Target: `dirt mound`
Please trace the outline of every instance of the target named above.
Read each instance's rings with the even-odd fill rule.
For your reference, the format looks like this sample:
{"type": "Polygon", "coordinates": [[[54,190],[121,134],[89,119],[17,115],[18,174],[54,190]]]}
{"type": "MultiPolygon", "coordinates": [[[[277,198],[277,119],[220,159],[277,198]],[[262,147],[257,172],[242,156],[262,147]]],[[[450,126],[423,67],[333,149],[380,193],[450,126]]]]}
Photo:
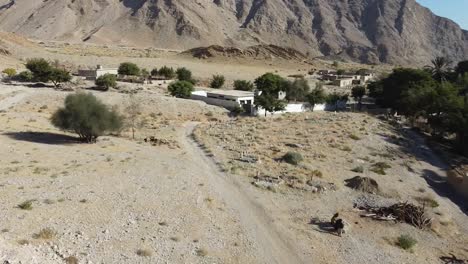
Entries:
{"type": "Polygon", "coordinates": [[[378,184],[375,180],[367,177],[363,177],[357,176],[356,177],[349,179],[345,180],[346,186],[355,190],[373,194],[377,194],[380,192],[378,184]]]}
{"type": "Polygon", "coordinates": [[[183,54],[188,54],[196,58],[205,59],[215,57],[223,57],[246,58],[265,59],[269,59],[278,58],[288,60],[298,60],[302,61],[307,60],[306,56],[300,52],[292,48],[273,45],[257,45],[248,47],[244,49],[237,48],[233,47],[227,47],[216,45],[211,45],[213,46],[195,48],[183,52],[183,54]]]}

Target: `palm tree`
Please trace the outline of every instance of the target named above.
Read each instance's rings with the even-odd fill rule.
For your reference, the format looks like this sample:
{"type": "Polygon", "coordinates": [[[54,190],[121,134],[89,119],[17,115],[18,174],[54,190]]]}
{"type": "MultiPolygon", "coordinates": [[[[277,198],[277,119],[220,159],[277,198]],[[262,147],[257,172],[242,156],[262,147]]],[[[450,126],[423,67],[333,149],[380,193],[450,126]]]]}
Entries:
{"type": "Polygon", "coordinates": [[[431,65],[424,66],[432,75],[434,79],[440,82],[442,82],[446,81],[446,78],[450,69],[449,70],[449,65],[452,63],[445,57],[436,57],[435,59],[431,60],[431,65]]]}

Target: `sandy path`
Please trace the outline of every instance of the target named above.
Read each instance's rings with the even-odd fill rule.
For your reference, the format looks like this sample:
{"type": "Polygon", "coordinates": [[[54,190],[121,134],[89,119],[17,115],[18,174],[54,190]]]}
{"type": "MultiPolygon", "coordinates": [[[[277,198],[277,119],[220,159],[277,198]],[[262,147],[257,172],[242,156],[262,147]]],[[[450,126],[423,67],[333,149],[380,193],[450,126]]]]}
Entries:
{"type": "Polygon", "coordinates": [[[190,157],[193,157],[193,162],[198,163],[206,172],[206,177],[215,188],[218,193],[224,200],[226,204],[238,212],[243,227],[246,231],[248,236],[254,241],[261,256],[265,263],[287,263],[291,264],[296,263],[306,263],[297,253],[291,236],[286,229],[276,224],[274,220],[265,210],[246,189],[245,183],[242,182],[221,172],[217,167],[212,160],[207,157],[191,137],[193,131],[196,126],[196,123],[188,123],[185,128],[185,140],[181,140],[190,157]]]}
{"type": "Polygon", "coordinates": [[[29,95],[29,92],[26,90],[21,90],[17,89],[13,90],[9,89],[7,89],[3,91],[0,91],[0,95],[7,95],[7,97],[1,100],[1,96],[0,99],[0,111],[6,110],[14,106],[18,103],[22,101],[25,97],[29,95]],[[12,96],[8,95],[10,94],[15,94],[12,96]]]}

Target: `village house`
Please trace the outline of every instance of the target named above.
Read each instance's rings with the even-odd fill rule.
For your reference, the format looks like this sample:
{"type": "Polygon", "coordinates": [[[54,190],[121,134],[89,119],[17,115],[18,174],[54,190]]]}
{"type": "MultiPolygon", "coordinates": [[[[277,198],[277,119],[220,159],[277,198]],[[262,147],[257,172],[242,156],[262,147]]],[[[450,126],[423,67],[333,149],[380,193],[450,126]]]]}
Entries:
{"type": "Polygon", "coordinates": [[[334,81],[333,80],[333,85],[337,86],[341,88],[344,87],[348,87],[353,85],[353,81],[356,79],[349,77],[345,78],[339,78],[334,81]]]}
{"type": "Polygon", "coordinates": [[[192,92],[191,99],[203,101],[208,104],[213,105],[220,106],[231,110],[235,109],[239,107],[243,108],[245,112],[250,114],[253,113],[254,107],[254,99],[255,95],[254,92],[233,90],[218,90],[214,91],[198,91],[192,92]]]}
{"type": "Polygon", "coordinates": [[[104,68],[100,65],[97,65],[96,69],[90,70],[79,70],[78,72],[78,76],[84,77],[87,80],[95,80],[101,76],[108,74],[118,75],[118,69],[116,68],[104,68]]]}

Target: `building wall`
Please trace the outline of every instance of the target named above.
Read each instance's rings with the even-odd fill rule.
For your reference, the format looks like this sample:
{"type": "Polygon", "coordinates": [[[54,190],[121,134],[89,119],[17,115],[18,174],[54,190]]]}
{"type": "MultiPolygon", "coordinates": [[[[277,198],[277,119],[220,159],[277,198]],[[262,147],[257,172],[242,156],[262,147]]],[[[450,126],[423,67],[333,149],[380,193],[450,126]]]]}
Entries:
{"type": "Polygon", "coordinates": [[[118,75],[118,69],[98,69],[97,71],[96,69],[95,77],[98,78],[103,75],[108,74],[118,75]]]}
{"type": "Polygon", "coordinates": [[[209,98],[197,92],[198,93],[192,93],[190,99],[203,101],[204,102],[211,105],[214,105],[227,108],[228,109],[233,109],[237,107],[240,107],[240,104],[236,101],[230,101],[221,99],[213,98],[209,98]]]}

